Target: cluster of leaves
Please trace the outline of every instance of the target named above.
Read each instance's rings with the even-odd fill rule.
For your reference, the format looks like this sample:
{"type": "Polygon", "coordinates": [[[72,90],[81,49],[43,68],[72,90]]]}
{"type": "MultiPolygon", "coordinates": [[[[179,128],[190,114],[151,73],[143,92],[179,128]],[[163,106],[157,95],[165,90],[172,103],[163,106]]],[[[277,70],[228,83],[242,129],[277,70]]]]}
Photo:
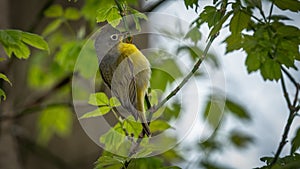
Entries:
{"type": "MultiPolygon", "coordinates": [[[[13,30],[10,29],[6,30],[0,30],[0,43],[4,49],[5,52],[10,59],[13,55],[19,59],[26,59],[31,55],[30,50],[28,46],[32,46],[33,47],[41,50],[45,50],[49,52],[49,48],[47,43],[41,36],[27,32],[25,32],[18,30],[13,30]]],[[[0,79],[1,79],[7,82],[11,85],[13,85],[12,84],[6,75],[2,73],[0,73],[0,79]]],[[[4,100],[6,99],[6,95],[4,91],[0,88],[0,104],[3,97],[3,101],[4,100]]],[[[0,62],[4,61],[6,59],[4,58],[0,58],[0,62]]]]}
{"type": "MultiPolygon", "coordinates": [[[[183,158],[173,150],[170,150],[158,156],[153,157],[143,158],[134,159],[134,161],[129,164],[126,168],[131,169],[137,168],[150,169],[180,169],[179,167],[175,166],[169,166],[167,167],[164,165],[170,161],[170,159],[175,160],[180,160],[183,158]]],[[[112,154],[107,152],[103,152],[103,155],[97,160],[95,169],[102,169],[106,168],[115,169],[124,168],[127,159],[123,157],[114,155],[112,154]]]]}
{"type": "MultiPolygon", "coordinates": [[[[282,21],[291,19],[286,16],[271,14],[267,17],[266,17],[262,8],[262,1],[247,0],[244,7],[242,2],[239,0],[231,3],[231,10],[225,12],[225,10],[228,5],[227,1],[215,1],[215,6],[206,6],[204,10],[194,22],[197,27],[207,22],[208,27],[211,29],[210,36],[216,35],[231,16],[228,26],[231,33],[224,41],[227,45],[226,52],[228,53],[236,50],[243,49],[247,54],[246,65],[249,73],[255,71],[260,70],[262,77],[266,80],[279,80],[281,77],[281,66],[291,67],[296,69],[295,65],[295,61],[300,60],[299,47],[299,42],[300,29],[291,25],[287,25],[282,21]],[[260,11],[261,16],[256,16],[254,12],[256,10],[260,11]]],[[[272,6],[274,5],[278,8],[284,10],[289,10],[293,12],[298,12],[300,9],[300,3],[296,1],[287,1],[287,3],[282,3],[279,1],[272,2],[272,6]]]]}
{"type": "MultiPolygon", "coordinates": [[[[300,59],[299,48],[300,41],[299,40],[300,31],[298,27],[291,25],[287,25],[287,21],[292,21],[288,16],[273,14],[273,7],[282,11],[287,10],[296,13],[300,11],[300,2],[291,0],[282,1],[274,0],[264,3],[271,6],[267,17],[262,5],[262,1],[258,0],[232,1],[227,1],[214,0],[212,6],[205,6],[204,11],[200,13],[198,18],[193,23],[197,29],[202,25],[206,23],[210,30],[209,38],[213,38],[217,36],[220,31],[223,27],[229,27],[230,34],[223,42],[227,44],[226,53],[241,49],[246,52],[247,56],[245,64],[249,73],[259,70],[264,80],[278,80],[282,78],[283,67],[298,69],[295,65],[300,59]]],[[[273,168],[297,168],[298,159],[295,153],[299,148],[299,139],[300,135],[299,130],[291,143],[291,156],[280,158],[273,168]]],[[[206,111],[211,110],[220,113],[215,113],[214,117],[208,118],[208,122],[215,127],[219,123],[222,112],[218,103],[208,102],[206,107],[206,111]]],[[[236,145],[243,145],[244,142],[252,142],[252,138],[244,135],[238,139],[235,134],[230,137],[232,142],[236,145]]],[[[238,107],[230,102],[225,101],[225,109],[235,112],[242,112],[242,107],[238,107]]],[[[197,7],[198,1],[185,0],[185,4],[187,8],[192,7],[197,13],[197,7]]],[[[208,168],[221,168],[223,167],[213,165],[208,160],[201,166],[208,168]]],[[[275,159],[270,157],[261,159],[269,165],[262,168],[268,168],[275,159]]],[[[221,144],[217,143],[215,144],[208,144],[218,150],[221,144]]],[[[245,114],[242,113],[240,117],[242,119],[245,114]]]]}
{"type": "MultiPolygon", "coordinates": [[[[103,0],[105,1],[101,1],[101,5],[98,6],[96,18],[97,22],[103,22],[107,21],[111,26],[115,27],[119,25],[121,20],[122,20],[122,16],[126,18],[128,16],[132,17],[136,26],[136,29],[139,30],[141,29],[139,20],[142,19],[147,19],[147,17],[145,14],[141,13],[133,8],[130,7],[130,5],[136,5],[138,1],[134,0],[129,1],[121,0],[112,1],[108,0],[103,0]]],[[[127,24],[129,23],[125,23],[123,24],[127,24]]]]}

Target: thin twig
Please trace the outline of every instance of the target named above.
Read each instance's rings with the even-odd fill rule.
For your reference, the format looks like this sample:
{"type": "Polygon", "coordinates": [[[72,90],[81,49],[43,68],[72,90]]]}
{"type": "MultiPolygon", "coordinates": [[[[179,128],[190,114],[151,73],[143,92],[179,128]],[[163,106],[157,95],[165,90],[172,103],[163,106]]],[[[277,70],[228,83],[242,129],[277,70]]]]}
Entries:
{"type": "Polygon", "coordinates": [[[268,23],[270,23],[273,10],[274,4],[273,0],[272,2],[269,13],[268,23]]]}
{"type": "Polygon", "coordinates": [[[281,68],[283,71],[287,76],[290,80],[296,87],[299,86],[299,82],[298,84],[297,82],[289,72],[282,66],[281,68]]]}
{"type": "MultiPolygon", "coordinates": [[[[293,121],[296,116],[299,109],[297,111],[296,105],[296,101],[294,106],[293,104],[292,106],[291,102],[290,98],[289,98],[285,83],[284,78],[282,75],[281,79],[281,83],[285,99],[287,103],[289,110],[289,116],[287,122],[285,126],[283,135],[273,159],[273,160],[270,165],[271,168],[277,161],[284,147],[288,141],[287,140],[288,135],[290,130],[291,124],[292,126],[293,121]]],[[[287,71],[285,72],[291,81],[294,81],[291,79],[294,79],[287,71]]],[[[295,97],[297,97],[294,99],[297,99],[299,91],[299,89],[297,86],[295,97]]],[[[285,70],[283,69],[282,69],[283,71],[285,70]]]]}
{"type": "Polygon", "coordinates": [[[161,0],[157,2],[150,5],[151,6],[144,7],[146,8],[141,11],[143,12],[151,12],[155,10],[160,7],[163,3],[169,2],[173,2],[171,1],[165,0],[161,0]]]}
{"type": "Polygon", "coordinates": [[[196,63],[193,68],[186,76],[176,88],[171,92],[170,93],[166,98],[161,101],[158,105],[154,106],[154,109],[150,111],[155,112],[160,108],[170,99],[178,93],[179,91],[188,81],[199,68],[199,67],[204,59],[205,59],[208,53],[209,48],[210,48],[212,43],[216,37],[217,36],[215,36],[211,38],[207,44],[203,53],[202,57],[199,57],[198,61],[196,63]]]}

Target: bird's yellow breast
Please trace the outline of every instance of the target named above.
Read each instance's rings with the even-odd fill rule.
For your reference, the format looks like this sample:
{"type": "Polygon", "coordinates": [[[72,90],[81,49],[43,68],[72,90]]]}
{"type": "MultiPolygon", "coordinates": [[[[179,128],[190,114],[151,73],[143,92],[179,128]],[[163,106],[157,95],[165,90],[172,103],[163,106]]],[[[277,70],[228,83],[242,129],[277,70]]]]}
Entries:
{"type": "Polygon", "coordinates": [[[136,75],[137,81],[137,85],[144,89],[145,91],[149,84],[149,82],[151,71],[150,64],[148,60],[134,44],[124,43],[121,42],[118,46],[118,49],[120,53],[119,63],[125,58],[129,58],[132,62],[133,64],[134,74],[136,75]]]}

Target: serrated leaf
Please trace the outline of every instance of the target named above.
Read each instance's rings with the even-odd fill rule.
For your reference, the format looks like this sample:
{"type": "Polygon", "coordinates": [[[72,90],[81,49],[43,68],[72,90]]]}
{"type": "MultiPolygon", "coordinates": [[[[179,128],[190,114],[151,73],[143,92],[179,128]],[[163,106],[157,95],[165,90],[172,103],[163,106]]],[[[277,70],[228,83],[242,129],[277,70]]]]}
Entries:
{"type": "Polygon", "coordinates": [[[152,133],[158,132],[162,132],[170,128],[171,127],[166,121],[160,120],[154,120],[152,123],[151,121],[150,130],[152,133]]]}
{"type": "Polygon", "coordinates": [[[185,39],[191,39],[194,43],[196,46],[198,42],[201,38],[201,33],[197,27],[193,27],[193,28],[189,30],[189,32],[185,35],[185,39]]]}
{"type": "Polygon", "coordinates": [[[26,32],[22,32],[22,41],[33,47],[37,48],[38,49],[49,51],[48,43],[44,40],[44,38],[38,35],[26,32]]]}
{"type": "Polygon", "coordinates": [[[255,52],[251,52],[253,53],[249,53],[246,59],[246,62],[245,63],[247,67],[248,72],[250,73],[257,70],[261,67],[261,60],[259,54],[260,53],[255,52]]]}
{"type": "Polygon", "coordinates": [[[292,145],[291,148],[291,154],[295,153],[300,147],[300,128],[298,128],[298,129],[295,136],[292,140],[291,145],[292,145]]]}
{"type": "Polygon", "coordinates": [[[11,57],[14,53],[16,57],[20,59],[26,59],[29,57],[30,53],[30,51],[28,47],[21,41],[22,39],[22,31],[18,30],[0,30],[0,43],[2,43],[4,50],[9,57],[11,57]]]}
{"type": "Polygon", "coordinates": [[[45,10],[44,14],[46,17],[53,18],[59,17],[63,15],[63,9],[61,5],[56,5],[58,4],[54,5],[53,5],[49,7],[49,8],[45,10]]]}
{"type": "Polygon", "coordinates": [[[12,85],[11,81],[7,78],[7,76],[1,73],[0,74],[0,79],[2,79],[7,82],[12,86],[12,85]]]}
{"type": "Polygon", "coordinates": [[[121,15],[120,15],[118,10],[116,6],[112,6],[108,8],[102,8],[97,11],[98,12],[96,18],[97,22],[102,22],[107,21],[111,26],[115,27],[119,24],[121,19],[122,19],[121,15]]]}
{"type": "Polygon", "coordinates": [[[64,106],[56,106],[54,107],[49,107],[43,110],[39,117],[38,122],[38,127],[39,131],[38,140],[41,144],[46,144],[49,140],[54,134],[57,134],[62,137],[66,136],[71,133],[72,121],[72,115],[71,111],[68,107],[64,106]]]}
{"type": "Polygon", "coordinates": [[[239,118],[245,120],[249,120],[251,119],[249,114],[245,108],[239,104],[235,102],[234,101],[227,98],[225,104],[226,108],[234,115],[239,118]]]}
{"type": "Polygon", "coordinates": [[[73,7],[70,7],[66,8],[66,9],[64,13],[64,18],[68,19],[69,20],[78,20],[81,16],[79,11],[77,11],[79,10],[73,7]]]}
{"type": "Polygon", "coordinates": [[[261,69],[260,70],[262,75],[265,81],[266,80],[279,80],[281,77],[281,69],[280,64],[275,61],[271,59],[267,59],[262,65],[261,69]]]}
{"type": "Polygon", "coordinates": [[[226,42],[227,46],[226,44],[226,53],[227,53],[231,52],[235,50],[240,50],[238,49],[242,48],[242,43],[240,43],[244,40],[243,39],[241,34],[235,34],[237,35],[232,34],[226,38],[224,42],[226,42]]]}
{"type": "Polygon", "coordinates": [[[234,14],[231,20],[229,26],[230,24],[229,28],[232,34],[240,34],[243,29],[247,28],[248,25],[250,21],[250,17],[252,17],[244,12],[245,11],[239,10],[238,12],[234,13],[234,14]]]}
{"type": "Polygon", "coordinates": [[[82,116],[78,119],[82,119],[94,117],[102,116],[108,113],[111,109],[112,108],[107,106],[104,106],[100,107],[90,112],[86,113],[82,116]]]}
{"type": "Polygon", "coordinates": [[[60,19],[57,19],[48,24],[47,26],[42,33],[43,36],[47,36],[59,28],[63,22],[63,20],[59,18],[60,19]]]}
{"type": "Polygon", "coordinates": [[[6,95],[4,91],[0,88],[0,104],[2,99],[5,100],[6,100],[6,95]]]}
{"type": "Polygon", "coordinates": [[[209,28],[210,28],[215,25],[219,22],[221,18],[221,14],[220,11],[218,11],[216,7],[212,6],[206,6],[203,11],[200,15],[199,18],[199,22],[198,24],[200,25],[204,23],[207,23],[209,28]]]}
{"type": "Polygon", "coordinates": [[[193,9],[195,5],[195,11],[196,13],[199,6],[198,1],[199,0],[184,0],[185,5],[187,9],[192,8],[193,9]]]}
{"type": "Polygon", "coordinates": [[[283,10],[289,10],[295,12],[299,12],[300,10],[300,2],[297,0],[274,0],[273,3],[279,8],[283,10]]]}
{"type": "Polygon", "coordinates": [[[106,94],[102,92],[97,92],[99,93],[95,93],[90,95],[88,103],[95,106],[108,106],[109,104],[109,100],[106,94]]]}

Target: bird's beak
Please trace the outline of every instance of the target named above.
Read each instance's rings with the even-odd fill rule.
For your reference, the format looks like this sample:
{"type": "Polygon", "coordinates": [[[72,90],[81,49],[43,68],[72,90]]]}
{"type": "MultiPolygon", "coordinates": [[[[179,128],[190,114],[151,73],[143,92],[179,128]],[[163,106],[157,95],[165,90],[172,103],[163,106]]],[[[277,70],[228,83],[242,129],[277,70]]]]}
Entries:
{"type": "Polygon", "coordinates": [[[121,38],[120,40],[127,43],[132,43],[132,37],[129,32],[123,32],[119,35],[121,35],[120,39],[121,38]]]}

